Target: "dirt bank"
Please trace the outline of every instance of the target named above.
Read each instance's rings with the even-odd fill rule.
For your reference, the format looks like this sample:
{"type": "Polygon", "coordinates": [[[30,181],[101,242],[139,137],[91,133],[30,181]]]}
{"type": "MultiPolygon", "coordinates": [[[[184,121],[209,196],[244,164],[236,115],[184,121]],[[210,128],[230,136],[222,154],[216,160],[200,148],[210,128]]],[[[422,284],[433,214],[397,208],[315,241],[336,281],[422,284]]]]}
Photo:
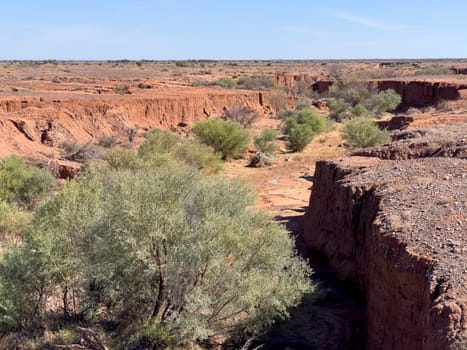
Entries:
{"type": "Polygon", "coordinates": [[[355,156],[338,160],[317,162],[313,190],[309,208],[305,214],[304,237],[310,249],[324,254],[328,260],[331,268],[341,280],[346,280],[364,290],[366,297],[366,333],[368,349],[452,349],[467,328],[466,245],[467,221],[465,214],[467,206],[467,159],[439,157],[397,161],[355,156]]]}
{"type": "Polygon", "coordinates": [[[266,116],[270,111],[267,100],[267,93],[248,91],[235,91],[211,89],[173,89],[165,89],[133,96],[106,96],[98,97],[94,95],[87,97],[82,95],[74,96],[60,95],[35,97],[31,96],[21,97],[5,97],[0,99],[0,156],[13,153],[25,156],[49,157],[57,152],[57,147],[62,141],[80,142],[98,141],[99,137],[112,135],[124,142],[152,128],[157,127],[176,130],[191,125],[196,121],[212,115],[221,115],[224,108],[237,104],[248,105],[266,116]]]}

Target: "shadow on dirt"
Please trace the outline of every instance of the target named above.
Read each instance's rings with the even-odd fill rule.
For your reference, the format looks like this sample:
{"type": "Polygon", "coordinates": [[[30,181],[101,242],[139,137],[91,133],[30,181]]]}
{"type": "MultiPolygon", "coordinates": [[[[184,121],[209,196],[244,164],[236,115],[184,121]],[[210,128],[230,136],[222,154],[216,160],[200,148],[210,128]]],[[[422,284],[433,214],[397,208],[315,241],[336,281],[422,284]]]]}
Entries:
{"type": "Polygon", "coordinates": [[[314,273],[312,277],[313,282],[318,285],[317,293],[305,297],[300,305],[291,312],[291,317],[287,320],[278,322],[272,326],[264,336],[255,342],[255,346],[262,345],[262,349],[275,350],[284,349],[303,350],[317,349],[322,350],[339,349],[364,349],[364,300],[361,293],[350,289],[337,279],[327,266],[326,261],[317,256],[309,255],[302,237],[302,225],[303,213],[306,208],[296,209],[298,215],[286,217],[277,216],[275,220],[283,225],[295,236],[297,249],[300,254],[309,261],[314,273]]]}

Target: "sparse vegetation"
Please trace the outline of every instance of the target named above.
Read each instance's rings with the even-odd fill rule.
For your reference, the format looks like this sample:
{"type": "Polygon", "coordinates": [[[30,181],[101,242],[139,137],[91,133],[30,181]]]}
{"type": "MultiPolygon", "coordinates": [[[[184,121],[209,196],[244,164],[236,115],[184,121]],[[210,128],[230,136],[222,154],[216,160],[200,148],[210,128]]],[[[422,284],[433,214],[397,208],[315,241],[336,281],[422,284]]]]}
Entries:
{"type": "Polygon", "coordinates": [[[246,130],[238,123],[230,121],[225,121],[219,118],[215,117],[206,120],[197,122],[192,129],[195,134],[200,141],[205,144],[212,147],[217,153],[221,154],[222,159],[239,158],[244,154],[250,142],[251,138],[250,133],[246,130]]]}
{"type": "Polygon", "coordinates": [[[330,111],[330,118],[339,122],[356,116],[367,115],[380,115],[381,113],[391,111],[397,108],[401,101],[401,96],[391,89],[379,92],[377,92],[376,87],[368,83],[344,79],[335,82],[330,88],[328,94],[329,97],[328,104],[330,111]]]}
{"type": "Polygon", "coordinates": [[[239,78],[237,82],[237,86],[239,89],[252,90],[268,90],[274,88],[275,85],[273,80],[270,76],[264,75],[256,75],[248,77],[243,77],[239,78]]]}
{"type": "Polygon", "coordinates": [[[108,135],[104,135],[100,137],[98,141],[99,145],[105,148],[110,148],[114,147],[117,143],[117,140],[115,136],[108,135]]]}
{"type": "Polygon", "coordinates": [[[227,77],[222,77],[220,78],[215,80],[210,83],[209,85],[214,86],[218,86],[224,88],[230,89],[234,89],[237,87],[237,83],[234,79],[227,77]]]}
{"type": "Polygon", "coordinates": [[[277,146],[274,142],[277,136],[277,131],[272,129],[263,129],[260,135],[254,137],[254,143],[258,150],[260,152],[271,155],[276,151],[278,147],[277,146]]]}
{"type": "Polygon", "coordinates": [[[362,116],[363,117],[357,117],[350,120],[345,123],[343,134],[344,139],[349,142],[352,146],[365,148],[375,146],[389,142],[389,133],[385,131],[379,129],[374,121],[370,118],[362,116]]]}

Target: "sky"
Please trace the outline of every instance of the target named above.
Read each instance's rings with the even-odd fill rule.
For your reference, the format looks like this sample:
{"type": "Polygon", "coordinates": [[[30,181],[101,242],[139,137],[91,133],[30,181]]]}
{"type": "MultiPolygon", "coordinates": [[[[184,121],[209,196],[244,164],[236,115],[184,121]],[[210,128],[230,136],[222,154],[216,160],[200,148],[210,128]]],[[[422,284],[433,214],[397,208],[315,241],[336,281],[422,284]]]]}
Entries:
{"type": "Polygon", "coordinates": [[[25,60],[55,59],[60,60],[85,60],[146,59],[159,60],[182,59],[224,59],[228,60],[247,59],[363,59],[408,58],[467,58],[467,0],[231,0],[39,0],[0,0],[0,60],[20,59],[25,60]]]}

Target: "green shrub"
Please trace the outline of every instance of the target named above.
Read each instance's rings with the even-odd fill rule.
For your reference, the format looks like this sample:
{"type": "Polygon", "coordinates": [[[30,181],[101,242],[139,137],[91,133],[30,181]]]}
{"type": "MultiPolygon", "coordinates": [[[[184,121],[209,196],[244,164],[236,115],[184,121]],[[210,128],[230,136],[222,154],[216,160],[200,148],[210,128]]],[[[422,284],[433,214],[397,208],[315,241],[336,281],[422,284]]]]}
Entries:
{"type": "Polygon", "coordinates": [[[294,113],[295,112],[289,109],[284,109],[276,113],[276,118],[280,120],[284,120],[288,118],[288,117],[292,117],[294,113]]]}
{"type": "Polygon", "coordinates": [[[0,243],[3,238],[10,236],[16,236],[20,235],[25,232],[28,226],[30,217],[29,213],[21,211],[14,204],[10,204],[5,201],[0,201],[0,243]]]}
{"type": "Polygon", "coordinates": [[[382,91],[368,99],[366,103],[367,108],[377,115],[383,112],[387,112],[395,110],[401,102],[401,96],[396,92],[392,89],[387,89],[389,90],[382,91]]]}
{"type": "Polygon", "coordinates": [[[332,120],[339,122],[341,122],[344,120],[349,119],[352,117],[351,106],[348,104],[343,100],[342,99],[330,98],[328,101],[328,105],[330,113],[329,116],[332,120]]]}
{"type": "Polygon", "coordinates": [[[296,111],[304,109],[308,109],[311,108],[311,105],[309,101],[305,99],[301,99],[296,103],[295,108],[296,111]]]}
{"type": "Polygon", "coordinates": [[[141,145],[138,151],[139,156],[143,159],[153,159],[154,156],[158,154],[173,154],[175,149],[178,148],[182,141],[180,137],[173,133],[167,130],[157,129],[153,129],[147,133],[145,142],[141,145]]]}
{"type": "Polygon", "coordinates": [[[274,142],[277,136],[277,131],[276,131],[272,129],[263,129],[260,135],[254,137],[254,143],[257,148],[259,152],[271,155],[277,150],[277,146],[274,142]]]}
{"type": "Polygon", "coordinates": [[[356,117],[371,117],[373,116],[371,112],[363,105],[361,104],[357,104],[352,110],[352,115],[356,117]]]}
{"type": "Polygon", "coordinates": [[[191,140],[188,140],[182,144],[180,148],[177,150],[176,155],[177,159],[206,173],[217,173],[221,171],[223,166],[220,155],[215,153],[213,148],[199,142],[191,140]]]}
{"type": "Polygon", "coordinates": [[[345,123],[343,134],[344,139],[351,143],[355,147],[363,147],[361,148],[371,147],[386,143],[389,141],[389,133],[386,131],[380,130],[372,119],[367,117],[357,117],[345,123]]]}
{"type": "Polygon", "coordinates": [[[210,85],[215,86],[219,86],[223,88],[232,89],[236,88],[237,86],[237,85],[236,81],[231,78],[227,77],[222,77],[218,79],[211,82],[210,85]]]}
{"type": "Polygon", "coordinates": [[[0,257],[0,332],[2,333],[13,329],[40,328],[45,311],[45,306],[48,298],[51,292],[51,286],[46,269],[37,252],[26,247],[17,247],[13,246],[6,250],[0,257]]]}
{"type": "Polygon", "coordinates": [[[316,113],[312,110],[308,108],[309,109],[302,109],[297,111],[293,113],[291,117],[286,118],[284,124],[285,125],[284,130],[286,134],[289,134],[289,130],[294,127],[298,125],[305,125],[311,128],[314,133],[320,133],[324,131],[326,127],[326,121],[323,117],[316,113]]]}
{"type": "Polygon", "coordinates": [[[113,169],[118,170],[125,170],[123,169],[132,170],[139,169],[143,167],[143,163],[142,159],[138,157],[138,153],[133,150],[121,148],[122,149],[116,149],[108,153],[106,157],[107,162],[113,169]]]}
{"type": "Polygon", "coordinates": [[[309,126],[303,125],[297,125],[292,127],[288,130],[287,139],[287,148],[294,152],[300,152],[304,150],[307,145],[311,142],[315,135],[314,131],[309,126]]]}
{"type": "Polygon", "coordinates": [[[3,159],[0,165],[0,200],[5,200],[9,202],[17,202],[18,204],[25,205],[29,204],[34,199],[40,197],[47,193],[53,184],[54,178],[47,170],[33,167],[29,167],[24,163],[23,159],[14,155],[12,155],[3,159]]]}
{"type": "Polygon", "coordinates": [[[284,132],[288,141],[287,146],[291,151],[302,151],[310,141],[311,142],[315,135],[324,131],[326,127],[326,120],[321,116],[309,108],[306,108],[293,112],[291,116],[286,118],[284,122],[284,132]]]}
{"type": "Polygon", "coordinates": [[[153,129],[146,135],[146,139],[139,149],[138,154],[141,159],[146,162],[157,166],[171,161],[178,160],[182,162],[206,173],[218,173],[222,168],[222,163],[219,154],[215,153],[213,148],[196,141],[187,139],[183,139],[170,131],[157,129],[153,129]]]}
{"type": "MultiPolygon", "coordinates": [[[[46,292],[50,281],[61,286],[75,283],[87,293],[82,307],[92,322],[95,310],[99,310],[99,318],[127,328],[130,334],[146,334],[155,337],[171,337],[180,347],[187,341],[207,339],[212,336],[227,337],[238,334],[255,335],[277,318],[287,317],[289,308],[296,306],[304,294],[312,291],[307,264],[295,254],[293,241],[280,226],[270,223],[270,219],[253,209],[254,199],[249,190],[240,184],[217,177],[203,177],[194,170],[172,163],[155,171],[87,173],[65,185],[60,194],[37,211],[29,244],[47,267],[50,274],[43,284],[46,292]]],[[[24,275],[0,274],[1,284],[7,292],[16,288],[17,293],[2,294],[0,301],[3,305],[20,305],[23,300],[37,301],[37,295],[30,292],[41,279],[42,266],[33,263],[24,275]],[[32,286],[27,283],[30,277],[37,278],[32,286]],[[12,285],[19,278],[26,283],[12,285]]],[[[11,307],[19,319],[24,313],[11,307]]],[[[9,262],[1,267],[15,266],[9,262]]]]}
{"type": "Polygon", "coordinates": [[[210,118],[206,120],[197,122],[193,127],[193,131],[199,140],[206,145],[213,147],[214,151],[220,154],[223,159],[236,158],[241,157],[245,152],[250,142],[251,138],[250,133],[239,124],[231,121],[225,121],[219,118],[210,118]]]}

